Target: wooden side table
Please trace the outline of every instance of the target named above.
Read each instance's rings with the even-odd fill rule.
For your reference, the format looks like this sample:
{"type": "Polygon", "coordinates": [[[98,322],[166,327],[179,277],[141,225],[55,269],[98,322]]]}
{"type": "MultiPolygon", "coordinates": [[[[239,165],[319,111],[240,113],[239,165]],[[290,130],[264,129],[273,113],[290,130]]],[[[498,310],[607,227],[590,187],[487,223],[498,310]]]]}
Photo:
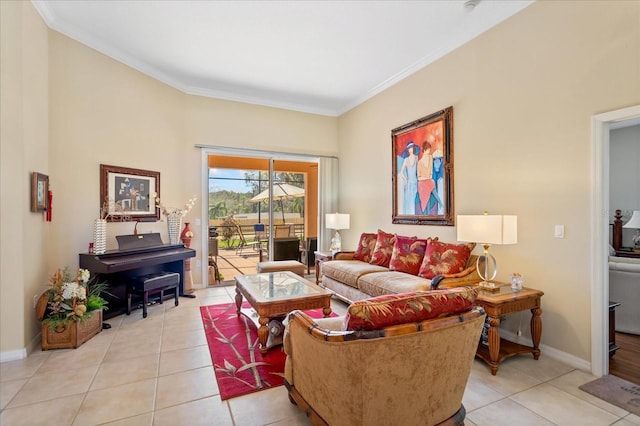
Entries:
{"type": "Polygon", "coordinates": [[[333,255],[331,252],[315,251],[315,269],[316,281],[316,285],[319,285],[321,277],[320,271],[321,263],[325,261],[329,261],[333,260],[333,255]]]}
{"type": "Polygon", "coordinates": [[[541,298],[544,292],[526,287],[521,292],[512,292],[509,284],[500,285],[499,291],[495,292],[480,290],[476,303],[484,308],[489,319],[488,340],[488,345],[479,343],[476,355],[490,365],[492,376],[497,374],[499,364],[506,358],[522,353],[532,353],[535,360],[539,360],[540,352],[539,345],[541,337],[542,326],[541,315],[541,298]],[[527,309],[531,311],[530,327],[533,346],[528,346],[509,341],[500,337],[499,327],[501,315],[522,311],[527,309]]]}

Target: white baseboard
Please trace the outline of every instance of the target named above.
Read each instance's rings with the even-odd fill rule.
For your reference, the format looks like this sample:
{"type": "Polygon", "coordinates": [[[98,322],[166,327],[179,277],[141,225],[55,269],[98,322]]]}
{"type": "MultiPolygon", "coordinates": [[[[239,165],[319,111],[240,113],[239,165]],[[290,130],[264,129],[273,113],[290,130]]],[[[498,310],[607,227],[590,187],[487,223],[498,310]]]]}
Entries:
{"type": "Polygon", "coordinates": [[[0,363],[1,363],[19,360],[27,358],[29,354],[40,350],[41,340],[41,333],[38,333],[31,341],[28,346],[28,347],[20,349],[10,351],[6,351],[0,352],[0,363]]]}
{"type": "Polygon", "coordinates": [[[18,360],[23,359],[27,357],[27,349],[25,348],[24,348],[16,350],[0,352],[0,363],[1,363],[18,360]]]}
{"type": "MultiPolygon", "coordinates": [[[[540,344],[540,350],[542,355],[551,357],[568,365],[577,369],[591,373],[591,363],[588,361],[546,345],[540,344]]],[[[525,345],[531,346],[532,342],[529,337],[519,336],[507,330],[500,329],[500,335],[508,340],[525,345]]]]}

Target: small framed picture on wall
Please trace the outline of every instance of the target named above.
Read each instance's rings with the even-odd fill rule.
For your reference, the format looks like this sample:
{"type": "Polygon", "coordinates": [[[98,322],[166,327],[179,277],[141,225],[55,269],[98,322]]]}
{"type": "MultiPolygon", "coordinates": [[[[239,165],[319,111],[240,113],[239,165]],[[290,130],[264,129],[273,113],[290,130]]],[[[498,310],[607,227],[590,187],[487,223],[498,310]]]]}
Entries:
{"type": "Polygon", "coordinates": [[[48,206],[49,176],[37,172],[33,172],[31,182],[31,212],[42,212],[47,210],[48,206]]]}

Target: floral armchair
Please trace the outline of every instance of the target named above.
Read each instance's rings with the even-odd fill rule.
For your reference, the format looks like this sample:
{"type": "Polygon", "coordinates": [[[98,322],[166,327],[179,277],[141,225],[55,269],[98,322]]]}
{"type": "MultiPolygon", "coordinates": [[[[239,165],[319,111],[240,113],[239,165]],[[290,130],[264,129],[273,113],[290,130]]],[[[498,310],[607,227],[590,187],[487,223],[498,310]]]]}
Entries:
{"type": "MultiPolygon", "coordinates": [[[[366,306],[355,306],[378,298],[352,303],[346,317],[314,319],[297,310],[290,314],[284,341],[287,358],[285,368],[285,384],[288,388],[290,400],[301,408],[315,425],[463,425],[465,414],[462,400],[486,314],[480,307],[467,307],[463,312],[444,314],[433,304],[428,310],[435,318],[373,329],[364,324],[380,313],[387,321],[398,305],[390,310],[378,303],[368,312],[366,306]],[[343,330],[346,326],[356,330],[343,330]],[[348,326],[350,322],[357,327],[348,326]]],[[[419,303],[412,299],[408,306],[424,311],[419,303]]],[[[453,298],[447,290],[441,290],[438,297],[453,298]]],[[[473,302],[474,294],[466,302],[473,302]]],[[[418,295],[432,292],[414,293],[418,295]]]]}

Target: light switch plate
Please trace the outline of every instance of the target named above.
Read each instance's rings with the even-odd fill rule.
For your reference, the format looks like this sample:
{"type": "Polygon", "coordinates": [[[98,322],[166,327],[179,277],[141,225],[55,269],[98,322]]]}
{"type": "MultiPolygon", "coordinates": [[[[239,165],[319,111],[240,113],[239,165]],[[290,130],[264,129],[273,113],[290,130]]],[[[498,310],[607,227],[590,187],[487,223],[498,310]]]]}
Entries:
{"type": "Polygon", "coordinates": [[[557,238],[564,238],[564,225],[555,225],[554,230],[554,237],[557,238]]]}

